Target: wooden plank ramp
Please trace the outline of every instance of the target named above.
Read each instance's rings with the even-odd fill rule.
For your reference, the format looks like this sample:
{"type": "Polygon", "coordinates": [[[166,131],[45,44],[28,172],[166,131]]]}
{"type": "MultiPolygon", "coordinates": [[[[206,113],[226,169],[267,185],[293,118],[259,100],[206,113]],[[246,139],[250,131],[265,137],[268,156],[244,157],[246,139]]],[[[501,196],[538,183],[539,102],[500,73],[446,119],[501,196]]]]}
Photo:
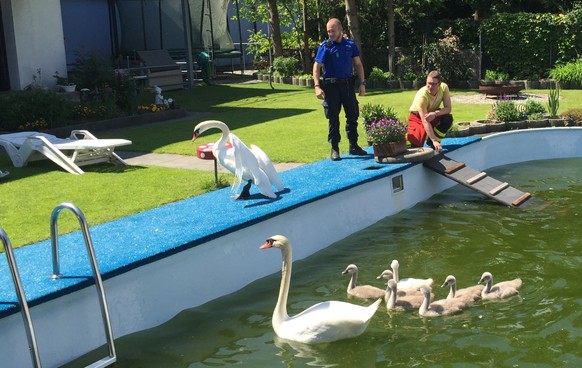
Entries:
{"type": "Polygon", "coordinates": [[[463,185],[484,195],[494,200],[509,206],[517,208],[522,208],[531,203],[532,197],[530,193],[524,192],[510,186],[507,182],[502,182],[487,175],[487,173],[478,171],[467,166],[464,163],[456,161],[447,157],[443,154],[438,154],[431,158],[424,161],[424,166],[463,185]]]}

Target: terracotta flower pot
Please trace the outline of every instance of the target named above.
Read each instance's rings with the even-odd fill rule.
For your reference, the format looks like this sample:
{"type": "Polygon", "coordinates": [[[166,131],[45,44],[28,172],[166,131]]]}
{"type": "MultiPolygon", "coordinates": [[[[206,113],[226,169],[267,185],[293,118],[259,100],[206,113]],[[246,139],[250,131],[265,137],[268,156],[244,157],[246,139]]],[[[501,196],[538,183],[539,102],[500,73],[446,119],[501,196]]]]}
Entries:
{"type": "Polygon", "coordinates": [[[406,140],[396,142],[389,142],[377,144],[374,144],[373,147],[375,159],[386,157],[392,157],[397,156],[407,151],[406,140]]]}

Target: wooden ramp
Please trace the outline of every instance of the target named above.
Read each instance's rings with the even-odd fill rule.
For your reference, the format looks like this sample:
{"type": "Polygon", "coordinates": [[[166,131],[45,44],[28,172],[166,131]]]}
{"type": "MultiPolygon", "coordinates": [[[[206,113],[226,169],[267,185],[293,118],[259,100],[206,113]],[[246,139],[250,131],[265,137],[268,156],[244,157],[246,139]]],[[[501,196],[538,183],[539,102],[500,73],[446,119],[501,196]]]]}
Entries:
{"type": "Polygon", "coordinates": [[[424,166],[459,183],[492,199],[512,207],[523,208],[530,203],[532,198],[530,193],[526,193],[510,186],[508,183],[497,180],[489,176],[484,172],[478,171],[467,166],[463,162],[458,162],[445,156],[441,153],[423,162],[424,166]]]}

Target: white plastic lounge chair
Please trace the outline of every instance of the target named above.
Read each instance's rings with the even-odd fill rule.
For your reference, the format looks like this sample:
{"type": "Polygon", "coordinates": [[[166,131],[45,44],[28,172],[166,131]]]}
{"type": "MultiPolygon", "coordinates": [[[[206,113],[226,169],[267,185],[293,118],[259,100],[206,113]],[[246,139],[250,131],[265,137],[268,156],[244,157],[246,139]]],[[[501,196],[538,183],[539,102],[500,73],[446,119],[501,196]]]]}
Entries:
{"type": "Polygon", "coordinates": [[[85,173],[79,167],[87,165],[104,162],[127,165],[118,155],[113,152],[115,147],[129,145],[131,141],[123,139],[99,139],[86,130],[73,130],[69,138],[59,138],[53,135],[37,132],[22,132],[0,135],[0,147],[3,147],[15,167],[21,167],[26,166],[28,162],[48,158],[69,172],[75,174],[81,174],[85,173]]]}

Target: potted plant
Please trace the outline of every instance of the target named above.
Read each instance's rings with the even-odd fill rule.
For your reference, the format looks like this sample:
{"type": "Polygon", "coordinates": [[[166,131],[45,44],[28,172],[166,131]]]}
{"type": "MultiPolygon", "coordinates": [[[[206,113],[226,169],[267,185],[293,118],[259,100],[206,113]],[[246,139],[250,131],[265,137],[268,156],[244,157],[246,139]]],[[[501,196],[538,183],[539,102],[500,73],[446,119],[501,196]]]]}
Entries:
{"type": "Polygon", "coordinates": [[[362,117],[365,129],[367,130],[368,126],[373,122],[379,120],[384,117],[395,116],[394,111],[390,108],[386,109],[382,104],[375,104],[367,103],[362,106],[360,113],[361,118],[362,117]]]}
{"type": "Polygon", "coordinates": [[[58,71],[57,70],[53,76],[56,80],[56,84],[58,89],[63,91],[64,92],[74,92],[76,88],[76,84],[69,80],[68,78],[60,76],[58,71]]]}
{"type": "MultiPolygon", "coordinates": [[[[377,121],[383,118],[390,118],[397,119],[397,115],[394,109],[391,107],[386,108],[381,104],[375,104],[367,103],[362,106],[360,116],[362,117],[364,125],[364,129],[367,131],[369,127],[372,122],[377,121]]],[[[368,141],[369,146],[372,146],[372,142],[368,141]]]]}
{"type": "Polygon", "coordinates": [[[399,119],[391,117],[382,117],[381,119],[371,122],[365,131],[369,142],[371,142],[374,150],[374,157],[377,162],[381,162],[383,157],[393,157],[401,154],[407,151],[406,138],[407,128],[399,119]]]}

